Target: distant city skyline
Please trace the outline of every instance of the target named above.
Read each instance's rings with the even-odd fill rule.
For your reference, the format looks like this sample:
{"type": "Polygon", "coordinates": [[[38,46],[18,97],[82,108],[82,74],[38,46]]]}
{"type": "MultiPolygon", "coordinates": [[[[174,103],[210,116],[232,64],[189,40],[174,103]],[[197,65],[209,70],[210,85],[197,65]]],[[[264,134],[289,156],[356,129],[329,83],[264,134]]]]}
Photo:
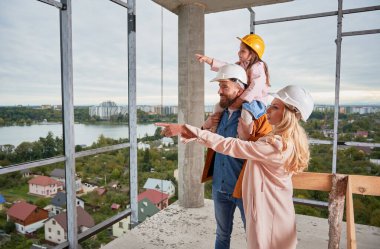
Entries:
{"type": "MultiPolygon", "coordinates": [[[[0,1],[0,79],[0,106],[24,105],[61,104],[60,81],[59,17],[57,9],[37,1],[23,0],[0,1]]],[[[126,10],[109,1],[97,0],[73,1],[73,51],[74,105],[94,105],[111,99],[119,104],[127,104],[127,36],[126,27],[127,19],[126,10]]],[[[272,87],[270,91],[274,92],[289,84],[301,85],[309,90],[317,104],[334,104],[335,94],[336,16],[322,18],[256,26],[256,33],[262,36],[266,44],[266,49],[263,58],[269,65],[272,87]]],[[[340,104],[376,105],[380,103],[380,34],[344,37],[342,43],[342,54],[340,104]]],[[[159,105],[161,101],[161,50],[161,7],[152,1],[136,1],[137,15],[137,105],[159,105]]],[[[249,33],[249,12],[245,9],[209,14],[205,18],[205,54],[229,62],[236,62],[239,42],[235,37],[249,33]]],[[[176,105],[178,101],[178,17],[164,8],[164,36],[163,53],[164,105],[176,105]]],[[[337,1],[324,0],[318,1],[297,0],[291,2],[253,8],[257,20],[333,11],[337,11],[337,1]]],[[[343,32],[373,29],[377,29],[380,22],[380,10],[343,16],[343,32]]],[[[218,101],[217,84],[208,82],[215,74],[205,65],[205,103],[210,106],[218,101]]],[[[343,0],[343,8],[347,9],[379,5],[378,0],[343,0]]]]}

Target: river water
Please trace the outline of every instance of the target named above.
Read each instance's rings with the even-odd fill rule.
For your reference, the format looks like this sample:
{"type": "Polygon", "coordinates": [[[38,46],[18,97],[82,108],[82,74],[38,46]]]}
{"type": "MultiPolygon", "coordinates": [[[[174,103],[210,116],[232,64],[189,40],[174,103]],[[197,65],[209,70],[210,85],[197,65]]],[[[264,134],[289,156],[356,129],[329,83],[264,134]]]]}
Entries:
{"type": "MultiPolygon", "coordinates": [[[[14,126],[0,127],[0,145],[9,144],[16,146],[25,141],[32,142],[36,141],[41,137],[46,137],[50,130],[55,136],[62,137],[63,132],[62,124],[53,123],[47,124],[39,124],[28,126],[14,126]]],[[[75,142],[76,145],[86,145],[88,146],[97,141],[98,137],[102,134],[106,137],[116,139],[129,137],[129,130],[127,125],[112,125],[74,124],[75,142]]],[[[153,135],[156,129],[155,124],[141,124],[137,126],[137,137],[141,138],[147,135],[153,135]]]]}

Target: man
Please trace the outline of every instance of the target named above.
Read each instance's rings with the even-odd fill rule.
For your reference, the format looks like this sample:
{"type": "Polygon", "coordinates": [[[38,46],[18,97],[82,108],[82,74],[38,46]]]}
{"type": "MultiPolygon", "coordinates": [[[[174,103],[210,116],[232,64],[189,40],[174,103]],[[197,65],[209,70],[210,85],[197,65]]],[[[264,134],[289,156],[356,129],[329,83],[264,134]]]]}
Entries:
{"type": "MultiPolygon", "coordinates": [[[[218,153],[216,153],[212,150],[208,149],[205,166],[202,177],[202,182],[212,179],[212,196],[214,203],[215,216],[217,225],[216,234],[215,249],[225,249],[230,248],[230,243],[233,226],[233,220],[236,207],[240,210],[242,220],[245,227],[245,218],[241,196],[241,192],[242,182],[245,164],[245,160],[235,158],[218,153]]],[[[247,78],[245,70],[237,64],[229,64],[220,68],[216,76],[212,81],[219,81],[220,106],[226,109],[222,112],[216,132],[216,133],[225,137],[237,137],[238,133],[238,125],[241,113],[241,109],[234,109],[230,106],[243,92],[246,86],[247,78]]],[[[264,112],[258,114],[254,105],[245,105],[244,108],[251,108],[251,112],[256,114],[254,122],[249,127],[241,121],[239,128],[239,134],[244,131],[248,133],[249,140],[255,141],[271,131],[271,127],[268,122],[264,112]]],[[[220,118],[210,117],[205,123],[202,128],[207,129],[213,125],[213,123],[220,118]]]]}

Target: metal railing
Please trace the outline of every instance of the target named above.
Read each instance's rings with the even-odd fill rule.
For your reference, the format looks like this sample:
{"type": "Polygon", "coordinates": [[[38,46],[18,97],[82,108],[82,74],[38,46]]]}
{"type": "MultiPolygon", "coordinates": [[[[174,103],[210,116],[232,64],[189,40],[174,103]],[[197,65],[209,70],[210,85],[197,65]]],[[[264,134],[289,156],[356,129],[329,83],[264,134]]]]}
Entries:
{"type": "Polygon", "coordinates": [[[136,15],[135,0],[128,0],[128,3],[120,0],[110,0],[110,1],[128,9],[128,100],[129,114],[129,143],[114,145],[75,153],[74,119],[73,88],[72,35],[72,7],[71,0],[61,0],[61,2],[53,0],[36,0],[55,7],[59,10],[60,22],[61,76],[61,83],[63,114],[63,128],[64,156],[60,156],[22,164],[12,165],[0,169],[0,175],[17,171],[49,165],[60,162],[65,162],[65,182],[67,197],[67,241],[58,245],[56,248],[78,248],[78,241],[82,241],[103,230],[120,220],[130,215],[132,226],[138,224],[137,187],[137,124],[136,101],[136,15]],[[78,234],[77,222],[75,178],[75,159],[81,157],[112,151],[127,148],[128,146],[130,150],[130,197],[131,207],[83,232],[78,234]]]}
{"type": "MultiPolygon", "coordinates": [[[[36,0],[52,6],[58,8],[60,13],[61,69],[62,95],[64,139],[64,156],[55,157],[38,161],[14,165],[0,169],[0,175],[26,169],[49,165],[59,162],[65,162],[66,178],[68,233],[68,241],[60,244],[55,248],[77,248],[79,242],[88,238],[101,231],[127,216],[131,215],[132,226],[138,223],[137,188],[137,135],[136,90],[136,15],[135,0],[128,0],[127,3],[121,0],[109,0],[112,2],[128,9],[128,97],[129,119],[129,143],[110,146],[75,153],[74,126],[73,83],[72,44],[72,31],[71,0],[61,0],[61,2],[53,0],[36,0]],[[77,232],[77,226],[75,200],[76,196],[75,185],[75,159],[81,157],[127,148],[128,146],[130,150],[130,191],[131,209],[127,209],[78,235],[77,232]]],[[[334,121],[334,141],[328,141],[334,145],[333,154],[333,161],[332,172],[336,173],[336,158],[338,142],[337,136],[338,130],[338,119],[340,79],[340,65],[341,43],[342,37],[360,35],[380,33],[380,29],[367,30],[347,32],[342,32],[342,20],[343,14],[348,14],[371,11],[380,10],[380,6],[375,6],[362,8],[343,10],[342,5],[343,0],[338,0],[338,11],[327,12],[257,21],[255,21],[255,13],[250,7],[249,9],[251,16],[250,27],[251,33],[254,33],[255,25],[283,22],[331,16],[338,15],[337,22],[338,26],[336,44],[337,44],[336,65],[335,98],[334,121]]],[[[303,204],[320,207],[326,207],[327,203],[323,202],[294,198],[294,203],[303,204]]],[[[345,142],[349,145],[354,142],[345,142]]],[[[375,147],[380,146],[375,143],[375,147]]]]}
{"type": "MultiPolygon", "coordinates": [[[[340,79],[342,37],[349,36],[363,35],[380,33],[380,29],[365,30],[346,32],[342,32],[343,14],[350,14],[366,12],[380,10],[380,5],[358,8],[349,9],[343,10],[343,0],[338,0],[338,10],[326,12],[278,18],[256,21],[255,18],[255,13],[252,8],[248,8],[250,15],[250,32],[251,34],[255,33],[255,25],[260,25],[277,23],[309,19],[333,16],[337,16],[337,37],[335,41],[337,47],[336,52],[336,62],[335,85],[334,123],[333,141],[316,140],[310,144],[333,144],[332,173],[336,174],[337,156],[337,151],[338,145],[364,146],[369,147],[380,147],[380,143],[368,143],[346,142],[338,142],[338,131],[339,109],[340,79]]],[[[313,200],[301,200],[294,198],[294,203],[300,204],[313,205],[317,202],[313,200]]],[[[319,203],[321,207],[326,205],[328,203],[319,203]]]]}

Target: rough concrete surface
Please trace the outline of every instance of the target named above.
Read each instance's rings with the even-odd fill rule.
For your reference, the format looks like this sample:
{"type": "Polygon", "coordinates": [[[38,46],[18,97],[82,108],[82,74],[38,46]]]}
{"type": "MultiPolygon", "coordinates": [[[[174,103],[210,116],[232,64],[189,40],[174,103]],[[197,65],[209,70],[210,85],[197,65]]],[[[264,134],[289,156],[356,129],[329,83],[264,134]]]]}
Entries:
{"type": "MultiPolygon", "coordinates": [[[[182,208],[175,203],[151,217],[125,235],[112,241],[103,248],[110,249],[168,249],[172,248],[191,249],[209,249],[214,247],[215,233],[215,224],[213,206],[213,200],[205,200],[205,206],[201,208],[182,208]]],[[[297,215],[297,229],[299,242],[297,248],[306,249],[314,249],[327,248],[328,244],[328,226],[327,219],[318,218],[301,215],[297,215]]],[[[376,249],[380,248],[380,228],[361,225],[356,225],[357,249],[376,249]]],[[[235,212],[234,228],[231,241],[231,249],[242,249],[246,248],[245,234],[239,211],[235,212]]],[[[340,248],[346,248],[345,225],[344,223],[340,248]]]]}

